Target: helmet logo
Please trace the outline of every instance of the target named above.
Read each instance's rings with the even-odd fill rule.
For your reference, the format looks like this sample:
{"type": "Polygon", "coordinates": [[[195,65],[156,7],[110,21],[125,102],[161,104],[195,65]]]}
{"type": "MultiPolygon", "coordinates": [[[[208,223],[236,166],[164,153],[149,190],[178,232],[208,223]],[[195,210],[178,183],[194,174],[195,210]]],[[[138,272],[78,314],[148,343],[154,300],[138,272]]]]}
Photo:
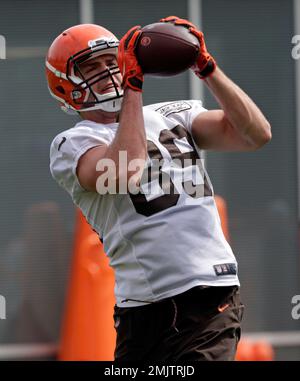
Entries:
{"type": "Polygon", "coordinates": [[[150,45],[151,41],[151,38],[150,37],[146,37],[146,36],[142,38],[141,41],[141,45],[145,47],[149,45],[150,45]]]}
{"type": "Polygon", "coordinates": [[[76,90],[73,90],[72,93],[72,97],[74,100],[77,99],[81,98],[82,95],[80,91],[76,90]]]}

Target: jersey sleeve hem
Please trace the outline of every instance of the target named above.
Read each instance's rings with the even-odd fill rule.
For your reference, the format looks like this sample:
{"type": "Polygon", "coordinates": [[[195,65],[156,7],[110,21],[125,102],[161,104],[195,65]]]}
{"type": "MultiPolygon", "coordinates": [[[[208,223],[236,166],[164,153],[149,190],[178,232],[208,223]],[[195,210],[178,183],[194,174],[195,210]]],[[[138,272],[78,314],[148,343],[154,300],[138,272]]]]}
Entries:
{"type": "Polygon", "coordinates": [[[77,168],[79,160],[81,157],[83,155],[90,149],[106,144],[106,143],[103,142],[103,144],[86,144],[85,146],[81,147],[81,149],[77,151],[73,157],[72,173],[76,182],[78,187],[83,191],[87,191],[80,183],[80,182],[77,175],[77,168]]]}

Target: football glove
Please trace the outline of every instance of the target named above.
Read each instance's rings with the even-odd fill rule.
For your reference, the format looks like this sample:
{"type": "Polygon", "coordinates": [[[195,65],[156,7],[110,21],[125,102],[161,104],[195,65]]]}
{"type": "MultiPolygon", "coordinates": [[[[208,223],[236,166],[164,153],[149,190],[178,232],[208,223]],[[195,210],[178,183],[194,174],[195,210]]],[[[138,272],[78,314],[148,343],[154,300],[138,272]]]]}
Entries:
{"type": "Polygon", "coordinates": [[[118,65],[123,78],[122,84],[123,88],[129,87],[135,91],[142,92],[143,80],[143,73],[138,63],[135,53],[135,48],[139,37],[141,33],[141,26],[135,26],[130,29],[122,38],[119,45],[118,50],[118,65]]]}
{"type": "Polygon", "coordinates": [[[189,31],[197,37],[199,41],[200,47],[200,52],[195,64],[191,68],[194,72],[199,78],[203,79],[207,77],[212,74],[216,67],[216,62],[212,56],[208,52],[205,44],[203,32],[198,30],[196,26],[189,21],[184,19],[179,18],[176,16],[168,16],[168,17],[161,19],[160,22],[170,22],[176,25],[181,25],[189,29],[189,31]]]}

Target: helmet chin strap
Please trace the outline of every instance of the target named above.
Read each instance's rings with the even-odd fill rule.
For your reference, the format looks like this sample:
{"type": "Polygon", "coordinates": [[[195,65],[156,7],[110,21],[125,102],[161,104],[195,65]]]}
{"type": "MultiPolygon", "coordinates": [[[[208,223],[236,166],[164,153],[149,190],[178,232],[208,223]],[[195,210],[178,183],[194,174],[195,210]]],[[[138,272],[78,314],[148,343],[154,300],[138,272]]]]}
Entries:
{"type": "MultiPolygon", "coordinates": [[[[123,98],[122,97],[111,100],[108,100],[102,103],[99,103],[94,106],[87,108],[79,110],[74,109],[66,103],[60,107],[65,112],[70,115],[76,115],[81,112],[96,110],[101,110],[107,112],[117,112],[121,110],[122,102],[123,98]]],[[[111,93],[114,94],[116,93],[111,93]]]]}
{"type": "MultiPolygon", "coordinates": [[[[97,103],[93,106],[78,110],[79,112],[83,111],[102,110],[106,112],[117,112],[121,110],[121,108],[123,97],[123,90],[119,91],[120,92],[115,91],[103,94],[100,94],[95,91],[93,91],[93,93],[99,103],[97,103]],[[114,98],[115,96],[115,99],[111,99],[109,98],[114,98]]],[[[89,92],[88,90],[87,97],[88,99],[90,91],[89,92]]]]}
{"type": "Polygon", "coordinates": [[[99,105],[99,109],[100,109],[107,112],[118,112],[121,110],[122,98],[118,99],[116,99],[108,102],[104,102],[104,103],[99,105]]]}
{"type": "MultiPolygon", "coordinates": [[[[98,104],[96,108],[96,109],[100,109],[107,112],[117,112],[121,110],[121,107],[123,98],[122,97],[111,100],[108,100],[98,104]]],[[[97,97],[100,102],[104,96],[96,92],[94,92],[97,97]]],[[[115,92],[111,92],[113,93],[109,93],[105,94],[105,98],[107,96],[111,96],[115,95],[115,92]]],[[[123,91],[121,94],[123,95],[123,91]]]]}

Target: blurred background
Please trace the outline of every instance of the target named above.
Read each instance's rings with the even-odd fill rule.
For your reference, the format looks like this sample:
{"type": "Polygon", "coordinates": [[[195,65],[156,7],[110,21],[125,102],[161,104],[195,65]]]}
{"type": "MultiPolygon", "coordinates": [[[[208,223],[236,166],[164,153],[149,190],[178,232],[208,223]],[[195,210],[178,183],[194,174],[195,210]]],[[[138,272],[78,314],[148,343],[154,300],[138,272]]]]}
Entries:
{"type": "MultiPolygon", "coordinates": [[[[6,319],[0,319],[0,359],[42,358],[49,359],[55,358],[70,271],[75,215],[74,207],[68,194],[55,183],[49,172],[49,146],[54,136],[77,123],[77,118],[63,114],[48,93],[44,71],[45,54],[53,39],[65,29],[79,23],[92,22],[108,28],[119,38],[132,26],[149,24],[171,14],[188,18],[204,31],[208,49],[228,76],[250,95],[262,110],[272,125],[273,140],[258,152],[244,153],[207,153],[206,164],[216,193],[226,200],[229,220],[230,242],[239,263],[242,299],[246,307],[243,324],[245,337],[266,337],[274,347],[276,360],[300,360],[300,320],[292,318],[292,296],[300,294],[299,204],[299,139],[297,131],[299,127],[300,61],[292,58],[292,37],[300,32],[300,0],[164,0],[63,0],[0,0],[0,33],[6,40],[6,59],[0,59],[0,98],[1,108],[0,171],[1,175],[0,200],[1,219],[0,240],[0,294],[6,299],[6,319]]],[[[218,108],[216,101],[195,77],[187,73],[166,79],[147,77],[144,88],[144,104],[201,97],[205,108],[218,108]]]]}

